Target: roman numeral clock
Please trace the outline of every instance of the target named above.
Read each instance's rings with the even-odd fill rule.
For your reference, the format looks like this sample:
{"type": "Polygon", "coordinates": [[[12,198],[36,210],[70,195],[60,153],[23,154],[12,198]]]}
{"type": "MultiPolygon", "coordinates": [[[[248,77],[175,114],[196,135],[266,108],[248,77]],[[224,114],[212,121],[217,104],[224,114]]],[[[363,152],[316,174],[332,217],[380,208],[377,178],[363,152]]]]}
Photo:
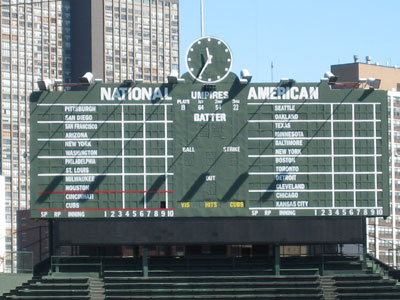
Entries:
{"type": "Polygon", "coordinates": [[[219,38],[213,37],[201,37],[193,42],[188,49],[186,57],[186,64],[189,74],[197,81],[204,83],[216,83],[221,81],[227,77],[232,67],[232,54],[227,44],[219,38]]]}

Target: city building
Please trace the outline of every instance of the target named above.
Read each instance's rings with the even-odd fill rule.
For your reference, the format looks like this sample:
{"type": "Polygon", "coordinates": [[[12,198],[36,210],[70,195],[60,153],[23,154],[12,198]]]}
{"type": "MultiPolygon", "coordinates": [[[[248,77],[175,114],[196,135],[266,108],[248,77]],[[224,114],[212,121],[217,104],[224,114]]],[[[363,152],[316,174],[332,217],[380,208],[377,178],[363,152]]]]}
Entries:
{"type": "MultiPolygon", "coordinates": [[[[17,270],[12,270],[12,272],[29,272],[32,268],[32,261],[34,266],[35,265],[41,262],[49,257],[49,233],[48,222],[45,220],[30,219],[30,210],[19,210],[17,213],[17,224],[18,232],[17,237],[18,255],[13,255],[15,260],[17,260],[17,270]]],[[[6,255],[6,259],[10,259],[10,257],[6,255]]]]}
{"type": "Polygon", "coordinates": [[[5,270],[5,262],[4,260],[6,252],[5,247],[5,238],[6,230],[5,225],[6,227],[5,216],[5,187],[4,176],[0,176],[0,273],[4,272],[5,270]]]}
{"type": "Polygon", "coordinates": [[[0,239],[5,245],[6,252],[5,270],[10,271],[15,265],[14,255],[9,253],[17,250],[17,229],[16,210],[29,208],[29,132],[29,95],[36,88],[35,83],[44,77],[57,78],[68,81],[71,71],[71,58],[70,3],[66,1],[48,1],[42,2],[7,0],[3,0],[0,7],[1,23],[1,55],[0,59],[1,69],[1,87],[0,91],[1,107],[1,173],[5,179],[5,219],[6,233],[0,239]]]}
{"type": "Polygon", "coordinates": [[[380,79],[380,84],[379,89],[388,91],[388,110],[390,122],[389,126],[390,130],[390,162],[391,176],[390,180],[391,188],[391,216],[386,218],[369,218],[367,221],[367,238],[368,252],[374,255],[382,261],[397,268],[400,268],[400,69],[396,66],[389,66],[371,62],[371,57],[367,56],[365,63],[358,62],[358,56],[354,56],[354,62],[349,64],[331,65],[331,72],[338,77],[337,83],[350,83],[361,84],[366,79],[371,78],[380,79]]]}
{"type": "Polygon", "coordinates": [[[400,69],[396,65],[394,66],[382,65],[377,62],[373,64],[371,61],[371,57],[367,55],[365,63],[359,61],[359,57],[355,54],[353,63],[333,65],[331,67],[331,71],[334,75],[338,77],[338,82],[345,83],[359,83],[361,79],[366,79],[371,78],[380,79],[381,81],[380,85],[378,89],[382,90],[391,91],[400,91],[400,69]]]}
{"type": "Polygon", "coordinates": [[[173,69],[179,71],[179,21],[178,0],[86,0],[82,1],[71,1],[71,31],[72,79],[74,80],[88,71],[92,71],[96,78],[102,78],[105,83],[120,82],[127,80],[144,80],[144,82],[166,82],[166,78],[173,69]]]}
{"type": "Polygon", "coordinates": [[[29,208],[30,192],[29,163],[30,159],[29,146],[29,97],[31,92],[38,89],[37,82],[43,78],[58,79],[65,83],[78,82],[78,78],[88,71],[94,72],[95,77],[107,82],[119,82],[125,80],[142,80],[146,82],[165,82],[168,74],[173,70],[179,70],[179,13],[178,0],[64,0],[60,1],[8,0],[0,0],[1,33],[0,38],[0,53],[1,145],[1,174],[5,180],[5,235],[0,232],[0,241],[10,259],[4,259],[5,272],[14,270],[16,265],[15,255],[10,253],[17,251],[17,224],[16,211],[29,208]]]}

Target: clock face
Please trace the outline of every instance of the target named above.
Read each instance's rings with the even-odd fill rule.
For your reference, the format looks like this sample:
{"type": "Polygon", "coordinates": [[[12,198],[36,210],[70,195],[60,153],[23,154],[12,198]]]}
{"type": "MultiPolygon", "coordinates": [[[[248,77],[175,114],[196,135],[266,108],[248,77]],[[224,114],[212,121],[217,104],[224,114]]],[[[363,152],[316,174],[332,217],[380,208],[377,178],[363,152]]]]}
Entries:
{"type": "Polygon", "coordinates": [[[186,64],[188,71],[195,80],[204,83],[215,83],[223,80],[230,72],[232,65],[232,54],[227,44],[223,41],[214,37],[202,37],[191,44],[187,52],[186,59],[186,64]]]}

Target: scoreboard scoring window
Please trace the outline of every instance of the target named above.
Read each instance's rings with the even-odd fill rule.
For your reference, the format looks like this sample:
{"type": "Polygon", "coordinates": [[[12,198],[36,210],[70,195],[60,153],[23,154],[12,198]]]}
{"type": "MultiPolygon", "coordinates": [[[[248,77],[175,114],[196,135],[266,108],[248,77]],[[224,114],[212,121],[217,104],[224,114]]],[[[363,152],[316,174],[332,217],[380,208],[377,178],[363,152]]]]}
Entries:
{"type": "Polygon", "coordinates": [[[188,80],[182,83],[158,85],[152,84],[135,84],[131,86],[96,84],[85,91],[48,92],[32,93],[31,100],[31,210],[33,218],[117,218],[226,217],[321,216],[384,216],[389,214],[389,183],[387,97],[384,91],[364,90],[331,90],[325,82],[288,85],[273,83],[243,84],[231,73],[224,81],[210,86],[188,80]]]}

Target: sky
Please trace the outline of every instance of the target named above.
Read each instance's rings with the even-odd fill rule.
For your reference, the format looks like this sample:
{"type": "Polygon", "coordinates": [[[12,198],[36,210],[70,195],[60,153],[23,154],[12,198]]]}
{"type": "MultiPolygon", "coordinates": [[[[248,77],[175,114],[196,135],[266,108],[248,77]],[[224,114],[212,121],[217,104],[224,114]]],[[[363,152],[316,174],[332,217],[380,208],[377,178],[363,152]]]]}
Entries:
{"type": "MultiPolygon", "coordinates": [[[[204,0],[204,36],[215,36],[224,40],[229,46],[233,54],[233,72],[239,75],[241,69],[248,69],[253,76],[253,82],[264,82],[277,81],[281,78],[292,78],[299,82],[318,82],[333,64],[353,63],[353,55],[359,55],[359,62],[366,62],[366,56],[371,56],[373,64],[400,66],[400,0],[337,0],[333,1],[311,0],[289,0],[285,1],[269,0],[204,0]],[[271,63],[273,63],[273,72],[271,72],[271,63]]],[[[180,54],[181,74],[187,72],[185,61],[186,52],[190,44],[201,36],[200,0],[180,0],[180,54]]]]}

